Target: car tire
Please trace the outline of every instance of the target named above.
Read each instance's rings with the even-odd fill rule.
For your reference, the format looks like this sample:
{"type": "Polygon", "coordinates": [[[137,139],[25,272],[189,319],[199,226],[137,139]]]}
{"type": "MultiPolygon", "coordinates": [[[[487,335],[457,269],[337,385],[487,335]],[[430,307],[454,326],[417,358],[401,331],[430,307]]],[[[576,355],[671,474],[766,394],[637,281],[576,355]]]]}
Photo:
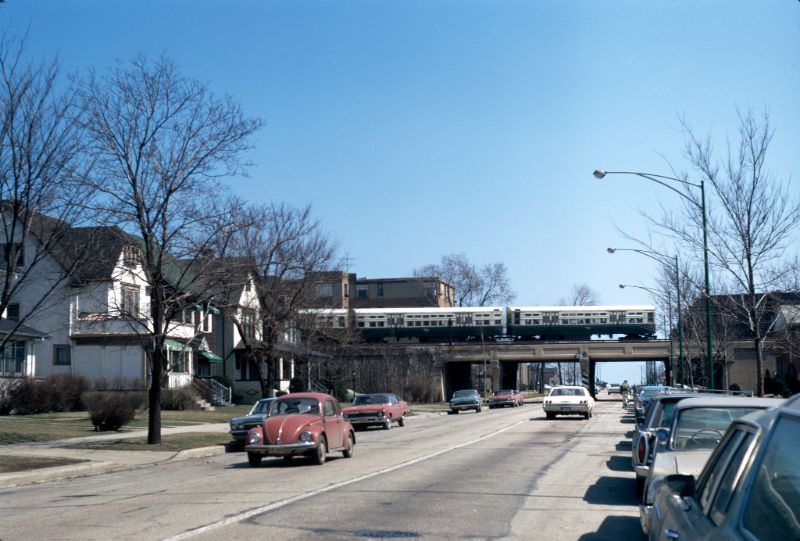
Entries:
{"type": "Polygon", "coordinates": [[[354,452],[355,440],[353,433],[348,433],[347,439],[347,443],[345,448],[342,452],[343,458],[352,458],[354,452]]]}
{"type": "Polygon", "coordinates": [[[546,417],[548,420],[552,420],[555,418],[555,414],[551,412],[546,412],[546,417]]]}
{"type": "Polygon", "coordinates": [[[459,412],[459,410],[452,410],[451,409],[450,414],[458,414],[459,412]]]}
{"type": "Polygon", "coordinates": [[[482,409],[481,406],[477,406],[479,407],[476,407],[475,411],[477,412],[475,413],[481,413],[482,409]]]}
{"type": "Polygon", "coordinates": [[[324,435],[321,434],[319,444],[316,449],[310,452],[310,456],[312,461],[315,465],[322,465],[326,462],[327,445],[327,441],[324,435]]]}
{"type": "Polygon", "coordinates": [[[584,417],[587,421],[590,417],[590,413],[588,412],[587,412],[585,414],[584,412],[584,417]]]}
{"type": "Polygon", "coordinates": [[[248,458],[248,462],[251,467],[256,467],[260,466],[262,458],[261,454],[249,452],[247,454],[248,458]]]}
{"type": "Polygon", "coordinates": [[[405,426],[405,418],[406,417],[402,416],[398,419],[398,426],[403,427],[405,426]]]}

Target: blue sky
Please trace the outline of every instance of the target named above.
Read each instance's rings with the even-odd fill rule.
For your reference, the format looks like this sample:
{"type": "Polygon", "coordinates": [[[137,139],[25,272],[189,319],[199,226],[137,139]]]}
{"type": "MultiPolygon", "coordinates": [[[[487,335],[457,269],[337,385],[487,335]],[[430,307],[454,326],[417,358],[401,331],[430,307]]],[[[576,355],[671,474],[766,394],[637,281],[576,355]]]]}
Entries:
{"type": "Polygon", "coordinates": [[[681,115],[701,134],[712,133],[721,145],[736,129],[736,109],[769,110],[775,132],[768,167],[779,178],[797,178],[800,134],[800,2],[788,0],[734,1],[345,1],[152,1],[8,0],[0,6],[0,27],[9,36],[27,33],[30,58],[59,57],[66,72],[100,71],[139,52],[171,56],[185,75],[207,82],[217,93],[233,95],[248,113],[266,121],[248,158],[255,164],[247,178],[229,179],[234,191],[255,201],[284,201],[298,206],[308,204],[349,258],[349,271],[371,278],[404,276],[447,253],[463,253],[475,263],[506,262],[519,304],[551,304],[567,294],[574,283],[585,283],[597,291],[604,304],[652,303],[645,290],[617,288],[619,283],[653,286],[654,265],[635,254],[606,254],[605,247],[626,245],[617,228],[639,237],[647,237],[647,224],[639,212],[657,215],[659,204],[676,208],[681,202],[670,191],[636,177],[610,177],[601,183],[590,176],[595,168],[671,174],[666,160],[683,169],[681,115]]]}

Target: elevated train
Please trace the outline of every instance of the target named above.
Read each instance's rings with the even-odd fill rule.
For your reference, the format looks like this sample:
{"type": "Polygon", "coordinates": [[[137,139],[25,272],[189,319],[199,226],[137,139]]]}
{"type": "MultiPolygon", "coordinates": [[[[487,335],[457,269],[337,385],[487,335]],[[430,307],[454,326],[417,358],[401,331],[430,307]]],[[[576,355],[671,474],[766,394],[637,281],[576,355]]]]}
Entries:
{"type": "Polygon", "coordinates": [[[335,332],[343,332],[353,328],[366,342],[450,342],[495,341],[499,342],[530,341],[588,340],[594,335],[621,336],[625,338],[653,338],[655,334],[655,307],[650,305],[626,306],[512,306],[428,308],[373,308],[304,310],[303,314],[312,317],[317,328],[335,332]]]}

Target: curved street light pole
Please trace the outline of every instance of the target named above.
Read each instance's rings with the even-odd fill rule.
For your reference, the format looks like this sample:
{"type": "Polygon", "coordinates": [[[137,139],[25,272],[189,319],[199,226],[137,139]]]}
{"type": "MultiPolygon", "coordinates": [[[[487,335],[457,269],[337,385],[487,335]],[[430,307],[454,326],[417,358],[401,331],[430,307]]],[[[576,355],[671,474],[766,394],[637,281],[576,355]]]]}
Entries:
{"type": "Polygon", "coordinates": [[[705,285],[704,289],[706,320],[707,355],[709,368],[709,387],[714,390],[714,369],[712,335],[712,319],[711,296],[709,269],[707,219],[704,181],[700,180],[698,184],[673,177],[648,173],[625,171],[605,171],[597,169],[593,172],[593,176],[599,180],[610,174],[633,175],[655,182],[671,190],[699,208],[702,215],[703,246],[705,285]],[[700,189],[701,200],[699,204],[693,199],[665,181],[673,181],[700,189]]]}
{"type": "MultiPolygon", "coordinates": [[[[614,248],[608,247],[607,252],[612,254],[618,251],[632,251],[653,259],[663,265],[666,265],[666,259],[674,259],[674,263],[675,281],[677,300],[677,318],[679,344],[679,381],[682,386],[685,380],[684,371],[684,360],[683,337],[681,306],[681,294],[678,256],[669,257],[656,252],[645,250],[629,248],[614,248]]],[[[634,287],[647,290],[654,294],[654,290],[640,286],[620,284],[620,286],[634,287]]],[[[668,303],[671,304],[668,297],[668,303]]]]}

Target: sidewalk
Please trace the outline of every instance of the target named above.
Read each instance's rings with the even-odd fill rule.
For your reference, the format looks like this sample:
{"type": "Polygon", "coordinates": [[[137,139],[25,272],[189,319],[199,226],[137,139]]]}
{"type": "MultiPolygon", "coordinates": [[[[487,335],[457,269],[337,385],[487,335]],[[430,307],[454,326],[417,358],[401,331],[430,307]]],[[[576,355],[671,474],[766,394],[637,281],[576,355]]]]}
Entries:
{"type": "MultiPolygon", "coordinates": [[[[13,444],[0,446],[0,460],[5,456],[33,456],[67,458],[87,461],[68,465],[28,470],[18,472],[0,473],[0,488],[92,475],[139,468],[151,465],[190,458],[216,455],[225,453],[225,447],[218,446],[190,449],[176,452],[168,451],[123,451],[80,449],[70,449],[62,446],[99,440],[143,437],[147,437],[147,430],[143,429],[121,433],[116,432],[83,437],[41,442],[13,444]]],[[[165,427],[161,429],[162,436],[173,434],[192,432],[220,432],[227,433],[229,429],[228,423],[216,423],[176,427],[165,427]]]]}

